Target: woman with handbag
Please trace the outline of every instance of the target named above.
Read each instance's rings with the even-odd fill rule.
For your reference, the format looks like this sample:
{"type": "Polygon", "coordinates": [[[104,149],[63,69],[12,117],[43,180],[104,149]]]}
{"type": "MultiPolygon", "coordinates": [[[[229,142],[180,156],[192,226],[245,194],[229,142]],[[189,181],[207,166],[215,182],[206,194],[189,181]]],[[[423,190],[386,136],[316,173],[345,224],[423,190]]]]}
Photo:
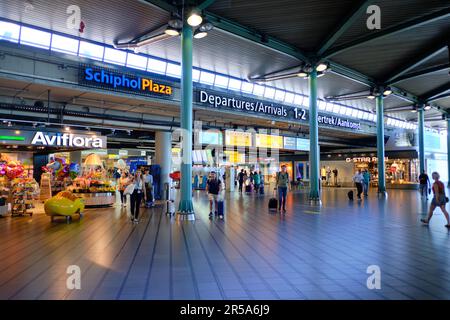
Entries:
{"type": "Polygon", "coordinates": [[[449,215],[445,207],[448,200],[445,194],[445,187],[443,183],[439,180],[440,176],[437,172],[432,172],[432,179],[436,182],[434,182],[432,187],[434,195],[431,203],[427,219],[421,219],[421,222],[428,224],[431,218],[436,207],[439,206],[442,211],[446,217],[447,223],[444,227],[450,228],[449,215]]]}
{"type": "Polygon", "coordinates": [[[140,206],[142,199],[146,200],[145,187],[144,179],[140,170],[137,170],[135,174],[131,183],[133,190],[126,190],[130,193],[131,219],[134,223],[138,223],[139,211],[140,206]]]}

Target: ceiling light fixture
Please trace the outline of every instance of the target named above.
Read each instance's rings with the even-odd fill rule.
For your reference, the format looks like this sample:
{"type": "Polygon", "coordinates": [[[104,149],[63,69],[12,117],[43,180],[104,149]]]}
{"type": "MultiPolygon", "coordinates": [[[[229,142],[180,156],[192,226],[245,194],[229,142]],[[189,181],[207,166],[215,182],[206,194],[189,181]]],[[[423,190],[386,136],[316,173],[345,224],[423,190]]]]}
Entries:
{"type": "Polygon", "coordinates": [[[424,108],[425,111],[427,111],[431,109],[431,105],[426,105],[424,108]]]}
{"type": "Polygon", "coordinates": [[[203,20],[202,16],[198,13],[198,11],[194,9],[195,10],[192,10],[188,18],[187,17],[187,22],[190,26],[195,27],[199,26],[202,22],[203,20]]]}
{"type": "Polygon", "coordinates": [[[366,97],[371,100],[375,99],[375,95],[371,94],[368,96],[366,97]]]}
{"type": "Polygon", "coordinates": [[[393,91],[392,90],[390,87],[385,87],[387,88],[384,88],[383,94],[384,96],[388,96],[388,95],[392,94],[393,91]]]}
{"type": "Polygon", "coordinates": [[[66,126],[65,129],[65,131],[70,131],[70,127],[68,126],[66,126]]]}
{"type": "Polygon", "coordinates": [[[321,72],[322,72],[328,69],[329,67],[329,63],[327,62],[323,62],[319,63],[316,67],[316,71],[321,72]]]}
{"type": "Polygon", "coordinates": [[[178,36],[180,34],[179,30],[173,27],[172,27],[169,25],[165,30],[164,32],[168,35],[173,36],[178,36]]]}
{"type": "Polygon", "coordinates": [[[303,71],[299,71],[301,72],[297,73],[297,76],[303,78],[307,77],[309,75],[305,72],[303,71]]]}
{"type": "Polygon", "coordinates": [[[208,33],[205,31],[200,31],[200,29],[196,29],[198,30],[195,30],[193,37],[197,39],[200,39],[206,37],[208,33]]]}

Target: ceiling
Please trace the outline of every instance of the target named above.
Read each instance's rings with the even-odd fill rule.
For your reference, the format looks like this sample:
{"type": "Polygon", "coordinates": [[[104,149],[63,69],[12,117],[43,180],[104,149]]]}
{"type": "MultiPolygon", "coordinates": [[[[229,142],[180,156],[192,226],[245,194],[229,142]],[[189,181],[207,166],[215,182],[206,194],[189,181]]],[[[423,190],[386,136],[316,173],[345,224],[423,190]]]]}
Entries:
{"type": "MultiPolygon", "coordinates": [[[[398,89],[421,99],[437,88],[443,88],[443,94],[448,93],[446,85],[450,82],[448,48],[432,49],[448,43],[450,27],[450,2],[446,0],[383,0],[379,1],[341,0],[338,6],[335,0],[260,0],[256,1],[236,0],[208,1],[204,13],[227,20],[233,25],[240,25],[248,34],[238,36],[220,24],[203,39],[194,39],[194,66],[242,78],[261,75],[296,66],[301,62],[299,57],[271,48],[269,44],[254,39],[268,37],[303,54],[307,59],[325,57],[331,62],[362,74],[373,83],[383,84],[385,80],[407,68],[403,76],[431,67],[448,64],[441,70],[394,83],[398,89]],[[381,11],[381,30],[368,30],[366,26],[367,15],[364,9],[370,4],[378,5],[381,11]],[[343,31],[322,55],[317,55],[322,45],[341,26],[343,31]],[[377,38],[345,50],[346,46],[367,37],[377,38]],[[405,27],[411,21],[417,22],[405,27]],[[397,27],[397,32],[389,33],[397,27]]],[[[116,41],[124,42],[166,23],[171,16],[167,9],[182,2],[178,0],[134,0],[130,1],[110,0],[62,0],[57,2],[48,0],[17,0],[0,2],[0,16],[9,19],[112,45],[116,41]],[[78,5],[81,10],[81,18],[86,26],[82,34],[67,27],[66,22],[69,16],[65,11],[69,5],[78,5]]],[[[319,98],[370,89],[368,84],[349,79],[336,70],[338,74],[330,72],[318,80],[319,98]]],[[[146,46],[142,52],[180,62],[180,41],[177,37],[146,46]]],[[[291,78],[268,83],[274,86],[300,93],[307,94],[308,86],[306,79],[291,78]]],[[[433,101],[435,108],[427,112],[426,118],[438,118],[450,105],[450,96],[433,101]]],[[[123,105],[135,105],[134,101],[125,99],[117,103],[111,103],[110,108],[124,111],[145,112],[145,106],[133,106],[133,110],[123,105]]],[[[385,99],[385,108],[389,109],[407,106],[413,103],[402,98],[391,96],[385,99]]],[[[345,102],[356,107],[367,110],[375,110],[374,100],[363,99],[345,102]]],[[[410,120],[416,115],[407,110],[399,110],[388,115],[410,120]]],[[[442,128],[444,122],[439,119],[428,124],[442,128]]],[[[84,93],[81,98],[92,99],[92,95],[84,93]]]]}

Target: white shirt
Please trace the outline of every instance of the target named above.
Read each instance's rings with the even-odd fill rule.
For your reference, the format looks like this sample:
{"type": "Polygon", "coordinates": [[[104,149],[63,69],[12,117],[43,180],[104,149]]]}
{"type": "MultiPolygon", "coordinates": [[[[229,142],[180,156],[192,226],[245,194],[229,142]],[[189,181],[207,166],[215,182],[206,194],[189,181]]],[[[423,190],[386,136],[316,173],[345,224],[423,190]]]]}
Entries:
{"type": "Polygon", "coordinates": [[[363,175],[360,173],[356,173],[354,177],[353,176],[353,181],[356,183],[362,183],[364,179],[363,175]]]}
{"type": "Polygon", "coordinates": [[[146,173],[143,177],[144,177],[144,181],[145,183],[149,183],[151,186],[153,183],[153,176],[150,174],[147,175],[146,173]]]}

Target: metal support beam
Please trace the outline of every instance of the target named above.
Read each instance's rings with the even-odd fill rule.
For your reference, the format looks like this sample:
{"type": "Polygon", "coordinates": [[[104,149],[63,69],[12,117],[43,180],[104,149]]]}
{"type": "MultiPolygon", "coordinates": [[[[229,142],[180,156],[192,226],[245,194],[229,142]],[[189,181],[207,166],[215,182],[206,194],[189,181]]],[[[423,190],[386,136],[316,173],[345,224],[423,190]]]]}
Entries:
{"type": "Polygon", "coordinates": [[[449,93],[445,93],[440,95],[435,96],[432,98],[427,100],[427,102],[431,102],[441,99],[445,98],[450,97],[450,91],[449,93]]]}
{"type": "Polygon", "coordinates": [[[402,76],[395,78],[385,84],[389,85],[402,81],[414,78],[445,70],[449,68],[450,68],[450,63],[445,63],[447,64],[442,64],[426,68],[423,69],[415,72],[408,73],[402,76]]]}
{"type": "Polygon", "coordinates": [[[450,187],[450,118],[447,114],[447,164],[448,180],[448,187],[450,187]]]}
{"type": "Polygon", "coordinates": [[[439,39],[434,43],[429,46],[426,50],[416,55],[416,58],[412,61],[408,61],[406,64],[395,70],[388,76],[386,78],[383,82],[388,83],[403,75],[424,63],[442,52],[447,49],[446,43],[443,39],[439,39]]]}
{"type": "Polygon", "coordinates": [[[363,45],[371,41],[394,35],[400,32],[402,32],[437,21],[438,20],[444,19],[450,16],[450,7],[419,18],[410,20],[392,27],[384,28],[380,31],[375,33],[369,33],[369,35],[361,37],[349,42],[345,43],[330,50],[324,53],[323,56],[324,58],[328,58],[335,55],[356,47],[363,45]]]}
{"type": "Polygon", "coordinates": [[[195,220],[192,198],[192,141],[193,107],[192,103],[193,97],[192,69],[193,51],[193,31],[186,21],[186,17],[183,17],[183,25],[181,37],[182,57],[181,68],[182,66],[181,83],[181,122],[182,152],[181,175],[180,200],[178,211],[178,218],[185,220],[195,220]]]}
{"type": "Polygon", "coordinates": [[[421,173],[426,171],[425,164],[425,153],[424,132],[424,108],[423,110],[424,105],[420,105],[418,112],[418,130],[419,150],[419,172],[421,173]]]}
{"type": "Polygon", "coordinates": [[[385,141],[384,140],[384,121],[383,98],[384,98],[381,94],[380,96],[376,97],[376,104],[377,126],[377,142],[378,176],[378,193],[383,195],[386,194],[385,173],[385,163],[384,159],[385,155],[384,146],[385,141]]]}
{"type": "Polygon", "coordinates": [[[310,151],[309,155],[310,171],[310,192],[309,196],[310,200],[315,201],[320,201],[319,180],[319,163],[320,159],[318,139],[318,121],[317,117],[318,113],[317,106],[317,73],[315,69],[310,73],[309,80],[309,117],[310,133],[310,151]]]}
{"type": "Polygon", "coordinates": [[[317,55],[320,56],[334,44],[353,24],[366,10],[369,5],[374,1],[372,0],[364,0],[359,2],[359,4],[344,18],[339,21],[342,21],[336,29],[327,38],[321,45],[317,52],[317,55]]]}
{"type": "Polygon", "coordinates": [[[429,102],[435,98],[441,95],[446,93],[446,92],[450,91],[450,82],[448,82],[420,96],[420,98],[422,101],[429,102]]]}

